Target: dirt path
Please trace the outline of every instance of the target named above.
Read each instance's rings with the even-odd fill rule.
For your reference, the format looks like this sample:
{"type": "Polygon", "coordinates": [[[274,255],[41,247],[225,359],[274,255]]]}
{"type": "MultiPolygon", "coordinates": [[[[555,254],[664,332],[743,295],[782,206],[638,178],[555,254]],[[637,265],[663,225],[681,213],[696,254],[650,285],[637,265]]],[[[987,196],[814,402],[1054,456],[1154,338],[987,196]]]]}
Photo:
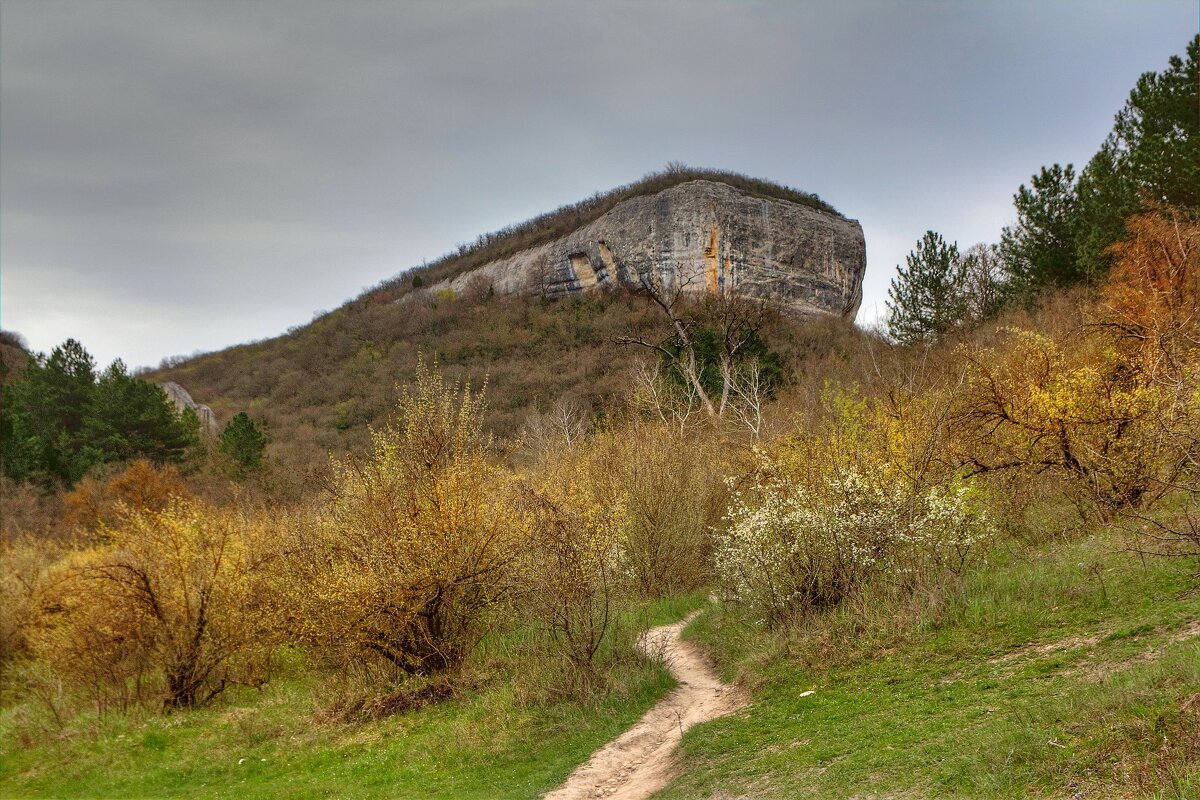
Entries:
{"type": "Polygon", "coordinates": [[[695,644],[680,639],[681,630],[700,612],[694,612],[677,623],[651,629],[643,635],[639,646],[653,657],[662,659],[680,685],[643,716],[633,727],[592,755],[589,761],[574,771],[563,785],[546,795],[546,800],[582,800],[586,798],[608,798],[612,800],[632,800],[648,797],[668,784],[676,775],[675,750],[684,732],[693,725],[731,713],[748,704],[743,692],[721,682],[705,660],[703,653],[695,644]]]}

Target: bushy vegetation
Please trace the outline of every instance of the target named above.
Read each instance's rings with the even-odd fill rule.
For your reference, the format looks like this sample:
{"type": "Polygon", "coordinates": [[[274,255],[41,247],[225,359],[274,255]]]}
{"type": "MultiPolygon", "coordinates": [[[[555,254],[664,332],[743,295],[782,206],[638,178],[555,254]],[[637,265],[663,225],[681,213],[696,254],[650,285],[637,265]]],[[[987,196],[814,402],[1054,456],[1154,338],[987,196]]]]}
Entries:
{"type": "Polygon", "coordinates": [[[411,392],[401,402],[396,424],[375,434],[373,452],[363,463],[352,459],[334,466],[331,503],[309,529],[301,528],[294,544],[297,622],[302,641],[339,651],[349,660],[372,659],[398,674],[429,675],[457,668],[485,634],[488,613],[511,588],[511,568],[524,533],[509,496],[505,474],[490,463],[481,418],[482,400],[467,387],[447,386],[441,376],[420,370],[411,392]]]}
{"type": "Polygon", "coordinates": [[[71,554],[56,565],[39,598],[42,613],[28,633],[30,656],[49,667],[57,677],[86,695],[99,711],[157,700],[170,710],[208,704],[232,684],[259,685],[265,681],[276,630],[265,585],[264,520],[189,500],[178,500],[161,511],[133,512],[119,527],[103,529],[103,543],[71,554]]]}
{"type": "MultiPolygon", "coordinates": [[[[648,285],[641,296],[603,295],[550,304],[531,298],[449,297],[423,304],[351,305],[291,337],[176,366],[188,384],[219,381],[284,442],[339,443],[332,459],[289,485],[228,479],[218,465],[188,473],[148,458],[91,470],[69,493],[45,494],[5,479],[0,595],[0,666],[4,680],[0,781],[25,793],[196,794],[194,768],[222,788],[257,783],[260,793],[324,791],[341,764],[353,762],[355,793],[482,796],[540,794],[668,688],[662,670],[637,653],[639,629],[718,597],[698,628],[726,669],[758,695],[752,708],[689,740],[680,796],[791,793],[796,774],[814,791],[996,796],[1075,795],[1191,797],[1200,771],[1196,648],[1200,502],[1200,223],[1195,206],[1143,201],[1103,252],[1113,265],[1084,286],[1047,279],[1019,303],[998,301],[992,247],[961,252],[930,234],[903,281],[931,265],[969,295],[900,343],[830,320],[788,324],[730,294],[696,304],[648,285]],[[129,754],[127,732],[138,730],[142,749],[162,751],[174,725],[200,743],[175,766],[129,754]],[[238,771],[216,742],[236,723],[246,749],[287,763],[238,771]],[[649,358],[618,371],[595,339],[639,346],[649,358]],[[47,775],[44,763],[67,754],[86,764],[65,778],[47,775]],[[321,788],[297,787],[291,759],[312,771],[321,788]],[[380,752],[403,754],[403,768],[371,761],[380,752]],[[279,424],[317,397],[323,408],[279,424]],[[533,399],[530,387],[554,387],[556,396],[533,399]],[[401,387],[372,378],[411,376],[401,387]]],[[[248,414],[230,425],[225,455],[248,470],[260,465],[262,435],[248,414]]],[[[76,357],[55,391],[96,385],[76,357]]],[[[1175,85],[1170,75],[1144,79],[1138,93],[1175,85]]],[[[110,398],[139,398],[117,375],[110,398]]],[[[1145,137],[1120,157],[1142,165],[1145,137]]],[[[1040,261],[1047,276],[1066,262],[1040,261]]]]}
{"type": "Polygon", "coordinates": [[[811,485],[769,462],[761,469],[771,476],[753,484],[735,498],[729,512],[729,528],[717,544],[716,563],[718,574],[731,597],[751,609],[759,621],[785,622],[795,613],[834,607],[873,582],[885,580],[897,586],[938,579],[946,572],[958,577],[965,571],[970,555],[991,533],[986,514],[972,502],[967,486],[935,486],[922,493],[907,480],[883,466],[865,473],[852,466],[836,465],[811,485]]]}

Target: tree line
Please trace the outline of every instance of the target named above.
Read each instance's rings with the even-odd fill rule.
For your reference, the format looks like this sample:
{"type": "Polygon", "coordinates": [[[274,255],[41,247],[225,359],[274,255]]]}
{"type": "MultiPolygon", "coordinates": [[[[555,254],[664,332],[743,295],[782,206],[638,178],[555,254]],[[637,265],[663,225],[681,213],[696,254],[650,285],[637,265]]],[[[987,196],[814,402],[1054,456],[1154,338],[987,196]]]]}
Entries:
{"type": "MultiPolygon", "coordinates": [[[[127,463],[142,459],[158,465],[200,462],[207,444],[200,421],[192,409],[177,410],[161,387],[132,375],[120,359],[98,372],[94,359],[79,341],[70,338],[47,354],[31,355],[24,369],[3,387],[0,397],[0,472],[13,481],[39,483],[49,488],[73,486],[88,474],[106,465],[127,463]]],[[[261,427],[243,412],[233,417],[216,439],[216,452],[223,456],[226,468],[241,476],[262,466],[267,439],[261,427]]]]}
{"type": "Polygon", "coordinates": [[[899,343],[910,344],[941,336],[958,327],[987,318],[1007,304],[1027,303],[1045,289],[1083,284],[1096,286],[1108,276],[1114,257],[1113,246],[1127,239],[1125,221],[1132,215],[1161,206],[1195,212],[1200,206],[1200,102],[1197,78],[1199,35],[1188,44],[1184,57],[1172,56],[1164,72],[1147,72],[1140,77],[1098,151],[1079,172],[1072,164],[1045,166],[1013,195],[1017,221],[1004,229],[998,244],[978,245],[963,251],[932,230],[924,235],[891,282],[888,304],[888,333],[899,343]]]}

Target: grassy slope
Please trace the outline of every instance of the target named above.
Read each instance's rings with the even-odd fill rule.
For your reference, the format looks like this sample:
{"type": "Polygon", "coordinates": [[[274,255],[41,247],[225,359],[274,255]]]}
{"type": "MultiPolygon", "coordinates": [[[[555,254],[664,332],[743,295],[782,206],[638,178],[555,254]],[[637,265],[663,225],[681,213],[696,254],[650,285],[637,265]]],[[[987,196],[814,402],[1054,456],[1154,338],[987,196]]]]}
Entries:
{"type": "Polygon", "coordinates": [[[707,614],[688,633],[711,646],[730,677],[741,676],[754,688],[752,708],[687,734],[683,751],[684,775],[662,797],[1029,797],[1200,796],[1200,597],[1196,558],[1142,560],[1118,550],[1115,542],[1101,537],[1063,546],[1046,546],[1024,558],[1000,557],[968,581],[965,601],[907,635],[882,636],[855,649],[839,639],[837,626],[793,639],[756,636],[735,613],[707,614]]]}
{"type": "Polygon", "coordinates": [[[659,672],[639,678],[631,693],[589,708],[562,704],[545,708],[522,708],[503,687],[414,713],[360,725],[313,724],[311,692],[300,683],[274,687],[259,698],[243,694],[221,708],[135,722],[111,718],[100,724],[98,733],[5,754],[0,781],[5,797],[259,797],[350,798],[401,797],[458,798],[533,797],[561,781],[574,765],[637,718],[668,686],[668,679],[659,672]]]}
{"type": "MultiPolygon", "coordinates": [[[[22,744],[15,709],[6,709],[0,720],[0,797],[186,798],[191,797],[294,798],[533,798],[558,784],[596,749],[630,725],[674,684],[663,667],[641,663],[622,666],[609,679],[621,690],[598,702],[522,703],[508,676],[492,678],[480,692],[418,711],[364,724],[318,723],[314,719],[313,688],[299,678],[272,683],[261,693],[246,691],[231,695],[212,709],[132,720],[115,715],[72,722],[63,737],[22,744]]],[[[699,596],[660,602],[639,616],[638,627],[673,621],[701,602],[699,596]]]]}
{"type": "Polygon", "coordinates": [[[449,377],[488,386],[489,408],[487,426],[503,439],[514,435],[530,412],[548,409],[557,398],[567,398],[586,410],[598,410],[626,390],[633,352],[613,342],[619,335],[655,336],[662,324],[643,300],[600,293],[556,303],[523,297],[462,298],[425,305],[371,304],[352,303],[288,335],[203,356],[146,377],[156,381],[177,380],[200,402],[210,404],[222,422],[242,410],[267,421],[271,442],[269,453],[285,474],[325,465],[327,453],[363,449],[369,425],[381,425],[396,406],[399,385],[411,381],[419,356],[436,360],[449,377]]]}
{"type": "MultiPolygon", "coordinates": [[[[369,426],[380,426],[395,409],[399,385],[411,381],[419,355],[436,360],[449,377],[488,387],[487,428],[504,441],[516,436],[531,412],[548,410],[561,397],[591,415],[629,393],[631,367],[646,354],[613,341],[624,334],[659,341],[669,335],[660,315],[644,298],[599,292],[554,302],[526,297],[460,298],[427,306],[396,304],[350,304],[288,335],[203,356],[147,376],[155,381],[176,380],[198,401],[210,405],[223,422],[241,410],[266,420],[271,443],[268,450],[281,477],[302,475],[310,467],[324,468],[328,454],[365,449],[369,426]]],[[[800,320],[773,318],[764,334],[789,366],[798,356],[853,346],[863,336],[841,320],[800,320]]]]}

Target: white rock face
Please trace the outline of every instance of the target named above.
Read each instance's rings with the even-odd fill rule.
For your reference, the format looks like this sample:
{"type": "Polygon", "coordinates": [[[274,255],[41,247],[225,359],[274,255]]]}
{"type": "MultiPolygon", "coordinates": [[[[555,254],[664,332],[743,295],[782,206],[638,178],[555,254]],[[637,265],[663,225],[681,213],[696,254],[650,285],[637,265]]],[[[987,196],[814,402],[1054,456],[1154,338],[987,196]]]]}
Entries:
{"type": "Polygon", "coordinates": [[[218,424],[214,413],[208,406],[196,403],[186,389],[174,382],[166,382],[159,385],[175,405],[177,411],[181,412],[185,409],[191,409],[197,414],[203,430],[211,433],[217,430],[218,424]]]}
{"type": "Polygon", "coordinates": [[[640,279],[656,272],[667,282],[683,281],[689,291],[715,293],[734,288],[741,294],[766,299],[798,314],[826,314],[853,318],[859,308],[865,264],[865,240],[859,222],[790,201],[753,197],[718,181],[696,180],[674,186],[656,194],[626,200],[592,222],[563,237],[491,263],[429,287],[434,292],[450,287],[459,293],[478,280],[500,292],[560,296],[596,288],[640,285],[640,279]]]}

